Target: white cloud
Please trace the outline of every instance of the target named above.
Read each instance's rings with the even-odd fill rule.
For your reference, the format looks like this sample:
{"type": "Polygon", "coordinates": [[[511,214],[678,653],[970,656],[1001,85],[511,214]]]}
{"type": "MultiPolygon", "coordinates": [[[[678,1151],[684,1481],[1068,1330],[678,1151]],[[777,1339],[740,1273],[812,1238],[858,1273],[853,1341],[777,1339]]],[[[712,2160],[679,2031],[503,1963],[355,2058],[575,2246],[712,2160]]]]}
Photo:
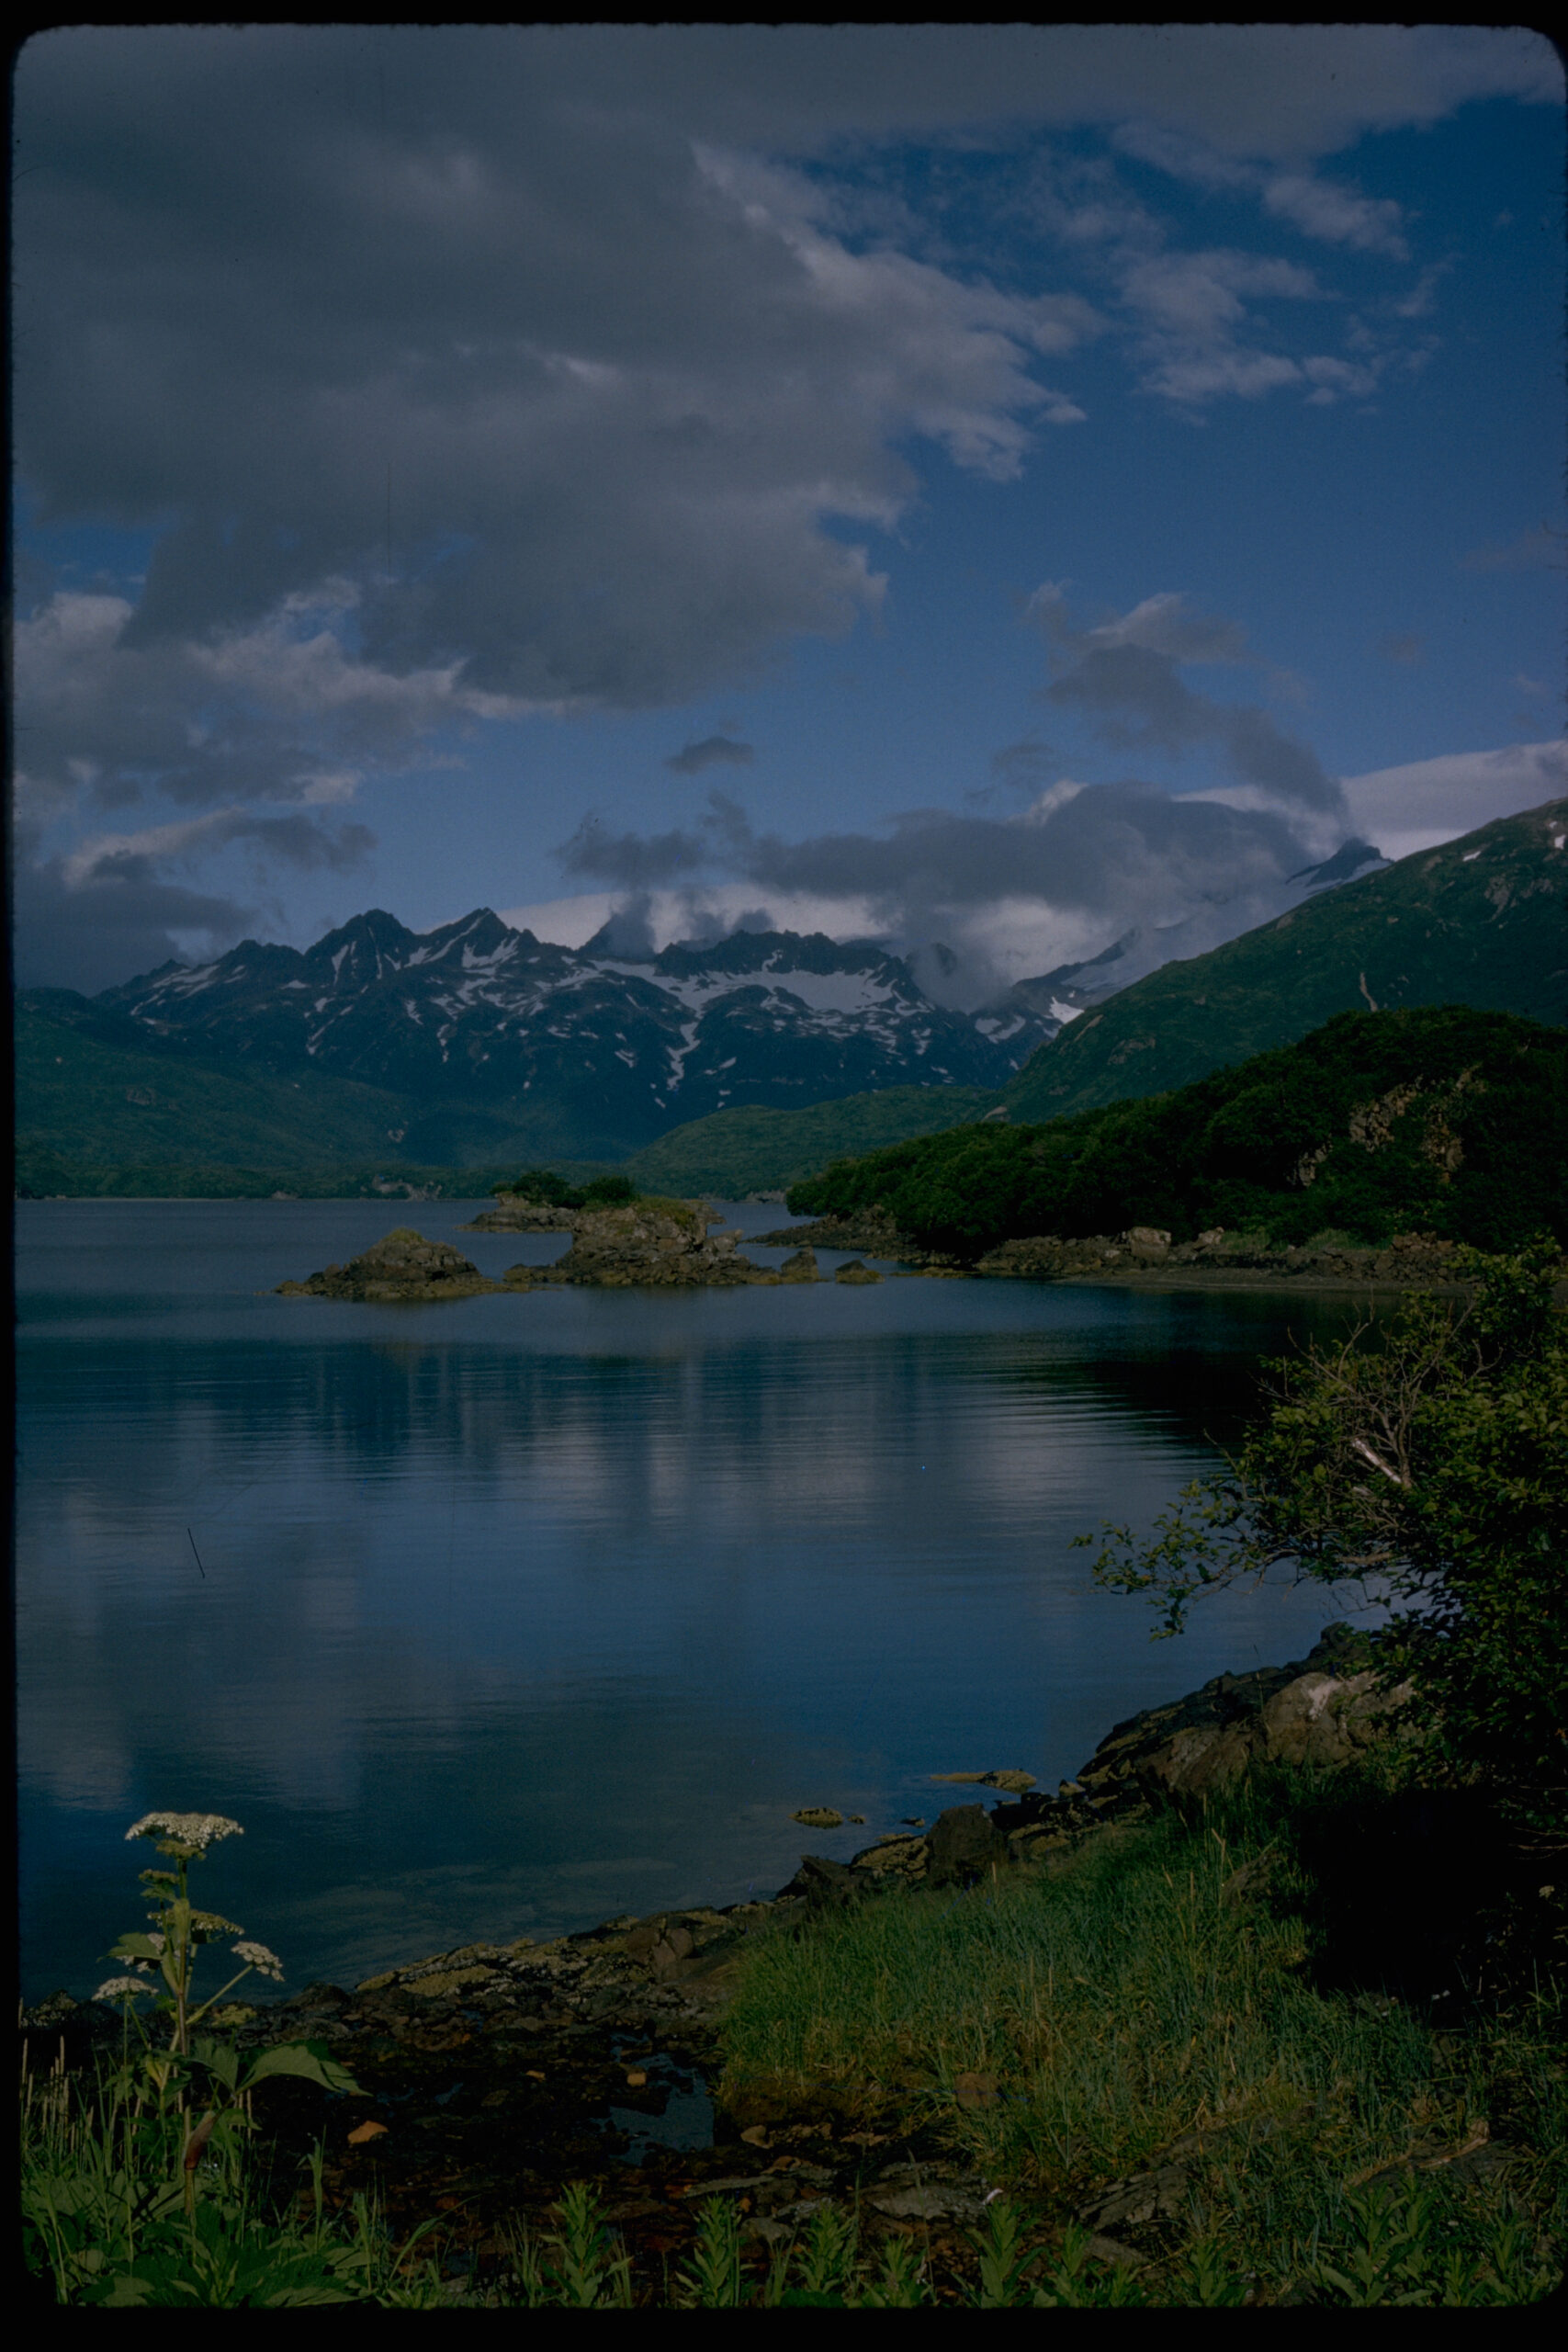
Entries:
{"type": "Polygon", "coordinates": [[[1450,754],[1343,779],[1344,792],[1357,831],[1393,859],[1445,842],[1487,822],[1529,809],[1568,793],[1568,744],[1549,742],[1509,746],[1488,752],[1450,754]]]}
{"type": "MultiPolygon", "coordinates": [[[[656,890],[637,902],[647,920],[656,950],[709,927],[723,932],[744,915],[764,910],[774,928],[807,934],[818,932],[837,939],[863,937],[879,929],[871,901],[862,897],[836,898],[771,890],[753,882],[731,884],[718,881],[694,891],[656,890]]],[[[517,929],[529,929],[542,941],[579,948],[626,903],[625,891],[603,891],[579,894],[496,910],[502,921],[517,929]]]]}
{"type": "Polygon", "coordinates": [[[1378,252],[1398,260],[1408,259],[1408,246],[1402,232],[1404,209],[1392,199],[1368,198],[1340,184],[1297,173],[1280,175],[1265,182],[1262,191],[1263,207],[1273,216],[1287,220],[1307,235],[1358,250],[1378,252]]]}

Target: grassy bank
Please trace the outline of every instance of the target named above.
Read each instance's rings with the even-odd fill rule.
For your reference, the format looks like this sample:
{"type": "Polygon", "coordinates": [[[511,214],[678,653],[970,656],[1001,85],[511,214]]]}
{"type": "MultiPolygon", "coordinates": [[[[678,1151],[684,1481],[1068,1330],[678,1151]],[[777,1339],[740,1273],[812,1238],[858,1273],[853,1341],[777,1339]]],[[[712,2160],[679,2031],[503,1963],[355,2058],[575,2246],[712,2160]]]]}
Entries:
{"type": "Polygon", "coordinates": [[[827,2106],[875,2132],[913,2104],[942,2116],[953,2139],[1025,2214],[1043,2278],[1076,2218],[1087,2216],[1139,2259],[1128,2275],[1152,2301],[1200,2301],[1195,2266],[1246,2284],[1256,2301],[1529,2301],[1559,2274],[1568,2211],[1568,2077],[1561,2041],[1562,1951],[1536,1950],[1506,1998],[1486,2000],[1461,1978],[1485,1943],[1450,1971],[1461,1979],[1435,2007],[1388,1988],[1401,1973],[1378,1925],[1346,1910],[1320,1863],[1389,1792],[1342,1775],[1274,1780],[1198,1818],[1166,1817],[1096,1837],[1061,1871],[957,1892],[875,1896],[757,1951],[728,2014],[724,2097],[738,2113],[765,2119],[827,2106]],[[1114,2183],[1143,2184],[1117,2200],[1114,2183]]]}
{"type": "Polygon", "coordinates": [[[620,2307],[1197,2305],[1524,2305],[1553,2290],[1568,2233],[1568,2085],[1562,2032],[1562,1912],[1490,1886],[1467,1908],[1469,1849],[1450,1839],[1429,1907],[1463,1928],[1430,1983],[1434,1939],[1386,1847],[1407,1796],[1373,1773],[1264,1778],[1225,1804],[1099,1831],[1042,1875],[1008,1874],[969,1889],[878,1894],[763,1936],[747,1953],[723,2023],[728,2131],[747,2132],[668,2256],[635,2262],[601,2200],[608,2183],[562,2182],[553,2226],[502,2230],[503,2258],[457,2276],[445,2259],[453,2212],[391,2237],[372,2198],[324,2195],[321,2155],[299,2166],[259,2132],[216,2133],[186,2171],[188,2119],[161,2109],[143,2072],[23,2075],[23,2195],[27,2259],[39,2299],[110,2304],[620,2307]],[[836,2146],[862,2156],[861,2184],[791,2207],[785,2225],[757,2233],[748,2189],[826,2116],[836,2146]],[[879,2209],[877,2182],[901,2143],[926,2151],[934,2177],[971,2183],[970,2215],[943,2226],[879,2209]]]}

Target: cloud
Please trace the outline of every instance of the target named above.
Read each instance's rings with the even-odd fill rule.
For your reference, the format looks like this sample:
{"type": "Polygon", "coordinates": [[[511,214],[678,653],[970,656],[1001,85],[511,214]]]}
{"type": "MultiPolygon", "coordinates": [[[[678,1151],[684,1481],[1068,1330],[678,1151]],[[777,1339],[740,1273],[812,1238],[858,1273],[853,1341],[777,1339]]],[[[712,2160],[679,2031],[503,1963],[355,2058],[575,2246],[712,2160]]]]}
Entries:
{"type": "Polygon", "coordinates": [[[1276,217],[1287,220],[1309,236],[1358,250],[1379,252],[1399,260],[1408,259],[1408,247],[1402,232],[1404,209],[1391,199],[1369,199],[1345,186],[1301,174],[1284,174],[1266,181],[1262,190],[1263,208],[1276,217]]]}
{"type": "Polygon", "coordinates": [[[1154,749],[1177,758],[1202,745],[1217,744],[1236,780],[1286,808],[1331,818],[1342,809],[1338,789],[1310,747],[1285,734],[1259,706],[1222,703],[1193,691],[1178,673],[1181,662],[1234,663],[1251,661],[1238,625],[1193,613],[1179,594],[1163,594],[1092,629],[1074,629],[1060,586],[1049,582],[1031,599],[1029,614],[1041,626],[1058,673],[1043,692],[1054,707],[1079,708],[1101,739],[1122,749],[1154,749]]]}
{"type": "Polygon", "coordinates": [[[68,795],[86,784],[100,801],[154,789],[177,803],[197,806],[242,795],[312,803],[351,797],[356,779],[351,763],[404,765],[434,733],[505,713],[508,707],[462,684],[457,662],[394,673],[347,651],[337,627],[355,611],[356,591],[336,581],[312,597],[296,596],[259,621],[197,639],[152,639],[134,630],[135,608],[121,595],[60,591],[15,628],[14,654],[19,746],[30,776],[68,795]]]}
{"type": "Polygon", "coordinates": [[[229,896],[198,891],[164,880],[134,858],[107,864],[76,882],[67,879],[61,856],[40,857],[36,829],[22,823],[15,829],[12,899],[12,952],[17,985],[73,988],[90,995],[123,980],[130,973],[155,968],[172,959],[220,953],[242,937],[254,922],[257,910],[229,896]]]}
{"type": "MultiPolygon", "coordinates": [[[[1080,400],[1041,375],[1108,329],[1102,309],[1069,286],[1026,291],[992,282],[981,255],[936,262],[911,250],[922,223],[894,208],[869,235],[860,167],[878,142],[1023,139],[1051,126],[1143,130],[1264,189],[1262,202],[1323,243],[1392,252],[1393,209],[1313,175],[1311,161],[1373,129],[1433,122],[1477,96],[1557,103],[1562,73],[1545,40],[1517,29],[1373,27],[169,27],[58,28],[28,43],[17,74],[16,454],[42,522],[107,518],[156,530],[144,591],[123,629],[124,650],[253,643],[270,617],[333,578],[355,582],[353,667],[509,707],[656,707],[751,672],[793,637],[842,635],[879,605],[885,584],[861,532],[891,530],[916,493],[922,449],[987,479],[1013,480],[1041,432],[1083,421],[1080,400]]],[[[1121,297],[1145,329],[1145,383],[1190,407],[1302,382],[1295,359],[1247,343],[1247,300],[1319,299],[1311,274],[1268,255],[1128,252],[1121,297]]]]}
{"type": "Polygon", "coordinates": [[[1354,830],[1378,844],[1388,857],[1397,858],[1439,843],[1485,823],[1540,806],[1568,792],[1568,745],[1559,741],[1512,745],[1495,751],[1455,753],[1345,778],[1342,786],[1354,830]]]}
{"type": "Polygon", "coordinates": [[[749,765],[754,761],[755,753],[753,745],[719,734],[688,743],[681,752],[667,758],[663,764],[674,773],[687,775],[695,775],[715,764],[749,765]]]}
{"type": "MultiPolygon", "coordinates": [[[[1220,245],[1188,254],[1086,141],[1142,124],[1145,149],[1246,196],[1322,250],[1395,256],[1404,228],[1389,207],[1318,167],[1367,131],[1434,123],[1476,97],[1561,104],[1562,71],[1545,40],[1519,29],[1440,27],[189,26],[61,27],[27,43],[15,78],[14,448],[28,524],[145,534],[146,574],[87,592],[45,580],[17,603],[17,743],[31,841],[64,921],[87,904],[63,876],[112,810],[215,820],[176,854],[126,847],[124,859],[189,860],[235,843],[285,864],[350,854],[353,833],[284,830],[291,813],[351,802],[365,777],[441,758],[475,729],[538,713],[650,710],[761,677],[793,639],[844,637],[884,606],[885,555],[935,461],[1005,486],[1087,412],[1071,371],[1090,346],[1123,356],[1141,389],[1197,416],[1221,398],[1361,398],[1391,360],[1383,348],[1311,355],[1337,288],[1294,261],[1220,245]],[[1040,272],[1015,282],[973,230],[946,242],[940,205],[878,188],[882,164],[914,144],[1042,171],[1035,221],[1057,238],[1040,272]]],[[[1169,645],[1127,639],[1120,705],[1113,667],[1080,676],[1106,725],[1145,725],[1169,645]]],[[[1211,720],[1234,768],[1305,800],[1313,776],[1255,717],[1211,720]]],[[[1164,732],[1199,739],[1192,703],[1166,695],[1164,732]]]]}
{"type": "Polygon", "coordinates": [[[1032,735],[994,752],[988,762],[993,784],[964,795],[970,805],[984,805],[1001,792],[1038,795],[1060,768],[1060,755],[1049,745],[1032,735]]]}
{"type": "Polygon", "coordinates": [[[791,905],[839,910],[839,934],[872,932],[915,954],[943,944],[953,959],[930,984],[953,1003],[980,1003],[1020,972],[1097,952],[1128,932],[1182,926],[1182,954],[1192,954],[1278,911],[1283,887],[1312,855],[1305,835],[1276,808],[1235,809],[1202,798],[1176,799],[1152,785],[1132,781],[1112,785],[1057,784],[1011,819],[919,809],[896,818],[885,834],[849,831],[793,842],[758,829],[730,797],[713,790],[700,834],[614,835],[596,826],[582,827],[562,854],[568,872],[623,889],[636,924],[648,925],[650,892],[682,878],[678,902],[690,934],[728,890],[731,922],[740,910],[734,893],[757,893],[747,916],[791,905]]]}
{"type": "Polygon", "coordinates": [[[213,811],[196,819],[142,829],[133,833],[98,835],[62,858],[60,876],[68,891],[80,891],[85,885],[113,879],[142,881],[151,878],[159,864],[192,860],[195,855],[237,841],[252,842],[274,857],[304,871],[346,871],[360,864],[374,845],[375,836],[363,824],[350,823],[332,833],[317,820],[298,813],[269,817],[244,807],[213,811]]]}
{"type": "Polygon", "coordinates": [[[1469,552],[1463,559],[1465,569],[1479,571],[1520,570],[1542,568],[1563,569],[1568,535],[1543,523],[1506,542],[1491,542],[1469,552]]]}
{"type": "Polygon", "coordinates": [[[1377,650],[1386,660],[1405,666],[1420,666],[1426,660],[1426,639],[1420,632],[1386,633],[1378,639],[1377,650]]]}
{"type": "MultiPolygon", "coordinates": [[[[1122,941],[1118,974],[1130,980],[1175,956],[1192,956],[1257,926],[1297,901],[1301,870],[1325,853],[1319,818],[1308,811],[1297,820],[1255,784],[1213,785],[1178,797],[1139,781],[1088,786],[1062,778],[1014,817],[908,811],[880,832],[841,832],[791,842],[756,829],[737,801],[715,791],[698,832],[680,836],[677,858],[661,842],[600,831],[577,841],[576,870],[612,884],[604,892],[510,910],[505,919],[568,944],[581,944],[620,909],[640,953],[679,938],[713,938],[742,924],[880,939],[919,960],[923,984],[954,1004],[976,1006],[1015,978],[1089,958],[1122,941]],[[679,885],[614,887],[679,865],[679,885]]],[[[1327,846],[1355,833],[1396,858],[1568,792],[1568,746],[1551,742],[1452,755],[1344,780],[1344,809],[1327,846]]]]}
{"type": "Polygon", "coordinates": [[[634,833],[612,834],[596,816],[586,817],[557,854],[567,875],[609,881],[618,888],[640,893],[705,869],[711,860],[711,842],[705,838],[677,828],[654,837],[634,833]]]}

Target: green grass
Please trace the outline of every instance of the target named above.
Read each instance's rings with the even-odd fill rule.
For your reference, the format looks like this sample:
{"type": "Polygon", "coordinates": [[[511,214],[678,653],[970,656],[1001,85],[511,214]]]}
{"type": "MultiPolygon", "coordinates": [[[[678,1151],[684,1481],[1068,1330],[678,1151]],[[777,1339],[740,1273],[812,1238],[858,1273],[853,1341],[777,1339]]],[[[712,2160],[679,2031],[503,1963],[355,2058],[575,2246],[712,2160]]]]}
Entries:
{"type": "Polygon", "coordinates": [[[1497,1913],[1485,1962],[1505,1986],[1444,2032],[1386,1992],[1336,1988],[1327,1964],[1348,1925],[1334,1859],[1359,1834],[1374,1848],[1394,1767],[1322,1776],[1280,1772],[1191,1819],[1173,1814],[1096,1835],[1047,1876],[1005,1875],[970,1891],[870,1895],[847,1911],[782,1926],[750,1949],[726,2023],[725,2101],[785,2121],[823,2110],[886,2134],[923,2125],[994,2186],[983,2223],[941,2257],[921,2236],[875,2235],[856,2204],[828,2201],[775,2247],[747,2244],[734,2194],[707,2197],[686,2254],[656,2275],[616,2238],[592,2185],[563,2182],[553,2230],[507,2232],[507,2267],[466,2287],[443,2278],[436,2217],[395,2245],[365,2199],[328,2211],[321,2155],[291,2169],[260,2134],[215,2136],[187,2188],[180,2167],[187,2119],[162,2110],[130,2061],[92,2079],[22,2072],[22,2236],[27,2267],[67,2304],[275,2308],[342,2301],[396,2307],[615,2308],[1218,2306],[1304,2301],[1328,2307],[1517,2306],[1539,2301],[1560,2278],[1568,2224],[1568,2079],[1562,1996],[1542,1936],[1521,1947],[1497,1913]],[[1143,2257],[1130,2267],[1084,2222],[1111,2186],[1149,2171],[1188,2133],[1183,2180],[1156,2220],[1097,2223],[1143,2257]],[[1514,2153],[1502,2177],[1463,2186],[1442,2160],[1482,2141],[1483,2127],[1514,2153]]]}
{"type": "Polygon", "coordinates": [[[1524,2150],[1509,2194],[1448,2191],[1440,2169],[1424,2176],[1433,2245],[1458,2249],[1479,2278],[1500,2229],[1513,2228],[1539,2268],[1568,2222],[1568,2105],[1561,2042],[1561,1989],[1547,1986],[1450,2040],[1396,2000],[1316,1988],[1314,1891],[1295,1853],[1311,1792],[1274,1790],[1190,1824],[1173,1815],[1095,1838],[1059,1873],[999,1881],[967,1893],[871,1895],[850,1910],[763,1942],[750,1958],[728,2021],[724,2096],[751,2115],[822,2106],[869,2120],[923,2110],[1005,2188],[1061,2222],[1114,2181],[1145,2171],[1184,2133],[1205,2135],[1179,2208],[1163,2222],[1166,2286],[1190,2245],[1209,2241],[1270,2301],[1314,2275],[1337,2246],[1348,2261],[1370,2226],[1358,2185],[1421,2147],[1459,2148],[1484,2119],[1524,2150]]]}

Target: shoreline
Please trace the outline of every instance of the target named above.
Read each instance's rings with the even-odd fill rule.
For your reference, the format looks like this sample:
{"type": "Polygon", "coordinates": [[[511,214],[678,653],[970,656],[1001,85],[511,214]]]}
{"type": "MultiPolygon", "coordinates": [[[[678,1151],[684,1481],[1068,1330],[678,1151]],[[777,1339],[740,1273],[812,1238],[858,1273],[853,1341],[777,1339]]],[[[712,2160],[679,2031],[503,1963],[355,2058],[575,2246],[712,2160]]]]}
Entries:
{"type": "MultiPolygon", "coordinates": [[[[472,1943],[368,1975],[352,1990],[319,1981],[279,2001],[217,2013],[211,2026],[244,2052],[288,2039],[347,2069],[355,2087],[333,2093],[285,2075],[268,2086],[263,2129],[273,2168],[314,2165],[329,2210],[344,2217],[372,2199],[394,2244],[439,2222],[450,2295],[506,2285],[520,2235],[548,2246],[570,2188],[593,2200],[646,2299],[724,2214],[749,2278],[825,2228],[853,2227],[873,2261],[907,2242],[941,2302],[971,2303],[975,2253],[998,2186],[999,2143],[955,2126],[954,2109],[1004,2107],[995,2063],[938,2042],[910,2074],[773,2066],[726,2032],[726,2009],[752,1952],[771,1983],[802,1927],[843,1917],[860,1900],[937,1894],[937,1914],[1061,1873],[1065,1917],[1110,1873],[1152,1885],[1163,1836],[1201,1837],[1213,1917],[1235,1914],[1246,1948],[1245,1914],[1268,1901],[1274,1846],[1214,1857],[1191,1809],[1235,1790],[1253,1763],[1353,1768],[1397,1726],[1403,1693],[1377,1687],[1364,1637],[1337,1623],[1298,1661],[1211,1680],[1111,1728],[1077,1777],[1049,1795],[1015,1770],[932,1773],[956,1797],[1001,1799],[949,1804],[920,1836],[889,1831],[844,1865],[807,1854],[789,1884],[766,1900],[617,1917],[541,1942],[472,1943]]],[[[1173,2230],[1193,2197],[1213,2190],[1212,2157],[1247,2158],[1255,2138],[1288,2130],[1327,2180],[1343,2160],[1317,2139],[1312,2099],[1247,2120],[1200,2110],[1196,2127],[1150,2108],[1157,2136],[1119,2166],[1100,2158],[1043,2185],[1028,2178],[1008,2189],[1043,2248],[1070,2223],[1104,2277],[1145,2272],[1157,2295],[1180,2244],[1173,2230]]],[[[1440,2121],[1402,2154],[1398,2139],[1372,2147],[1376,2179],[1399,2182],[1414,2164],[1491,2189],[1530,2156],[1532,2143],[1484,2127],[1459,2138],[1440,2121]]],[[[21,2015],[28,2076],[86,2071],[120,2041],[120,2018],[104,2005],[49,2002],[21,2015]]],[[[1447,1816],[1393,1826],[1398,1867],[1439,1875],[1454,1853],[1447,1816]]],[[[1446,1983],[1447,1898],[1419,1960],[1422,1986],[1446,1983]]],[[[840,1984],[829,1991],[829,2013],[854,2039],[860,1997],[840,1984]]],[[[1293,2273],[1261,2300],[1303,2301],[1293,2273]]],[[[918,1942],[932,1917],[929,1901],[906,1930],[918,1942]]],[[[838,1826],[828,1808],[802,1827],[838,1826]]]]}
{"type": "MultiPolygon", "coordinates": [[[[1109,1728],[1076,1777],[1047,1793],[1031,1773],[1008,1768],[930,1774],[933,1789],[952,1787],[955,1799],[927,1823],[881,1831],[846,1862],[806,1852],[791,1880],[773,1894],[727,1905],[669,1905],[646,1915],[626,1912],[545,1939],[479,1940],[386,1965],[348,1988],[317,1980],[283,1997],[229,2005],[234,2037],[244,2045],[266,2040],[271,2027],[302,2010],[337,2009],[394,1991],[463,2007],[495,1973],[550,1976],[563,1954],[626,1960],[638,1986],[683,1987],[702,2009],[727,1990],[724,1973],[751,1934],[878,1889],[971,1884],[995,1869],[1050,1870],[1100,1832],[1145,1817],[1152,1803],[1226,1785],[1255,1756],[1320,1764],[1346,1761],[1366,1737],[1365,1727],[1401,1700],[1380,1698],[1366,1663],[1365,1636],[1336,1621],[1301,1660],[1218,1676],[1181,1697],[1138,1712],[1109,1728]]],[[[91,2019],[98,2041],[118,2031],[118,2012],[60,1990],[21,2008],[22,2030],[46,2033],[91,2019]]],[[[803,1830],[840,1828],[856,1818],[827,1813],[799,1822],[803,1830]]]]}

